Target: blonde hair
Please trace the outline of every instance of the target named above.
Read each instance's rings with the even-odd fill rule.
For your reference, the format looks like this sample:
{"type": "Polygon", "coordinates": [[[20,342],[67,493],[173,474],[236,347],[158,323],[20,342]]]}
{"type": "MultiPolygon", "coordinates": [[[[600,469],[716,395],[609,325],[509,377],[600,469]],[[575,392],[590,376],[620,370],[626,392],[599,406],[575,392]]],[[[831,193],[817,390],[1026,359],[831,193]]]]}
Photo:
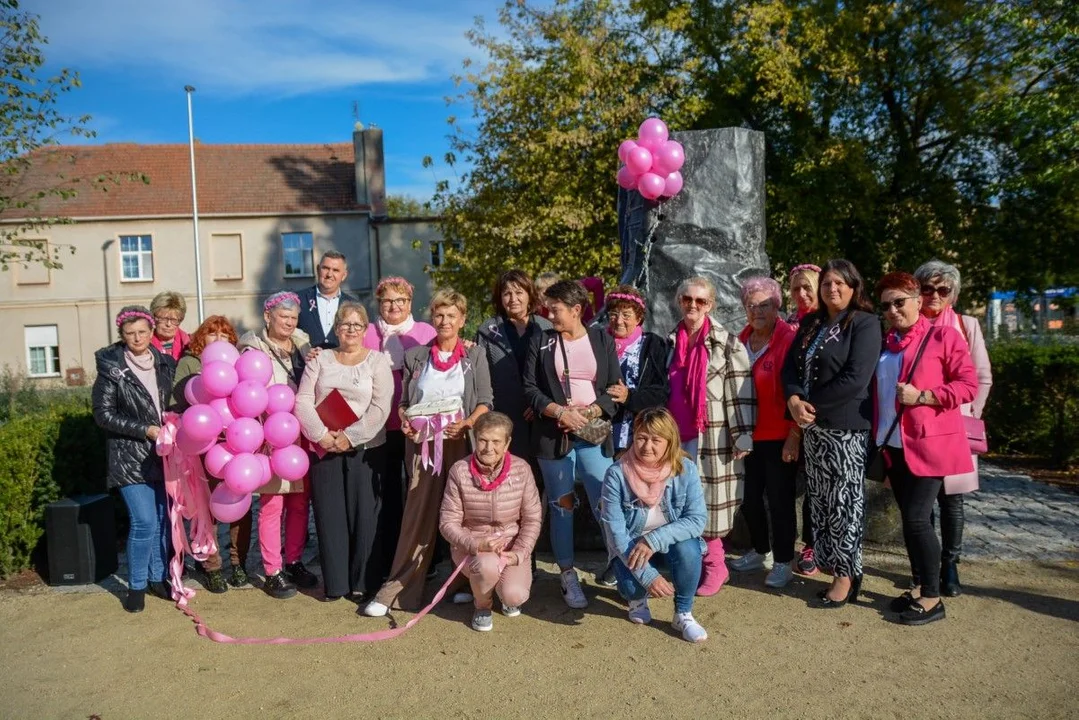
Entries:
{"type": "Polygon", "coordinates": [[[172,291],[163,291],[155,296],[152,300],[149,308],[151,313],[155,315],[162,310],[177,311],[180,315],[181,322],[186,316],[187,305],[184,297],[179,293],[172,291]]]}
{"type": "Polygon", "coordinates": [[[335,327],[344,322],[346,316],[353,313],[358,314],[365,328],[369,325],[369,321],[366,309],[362,303],[350,301],[346,301],[340,303],[334,318],[334,325],[335,327]]]}
{"type": "Polygon", "coordinates": [[[682,296],[689,288],[694,286],[703,288],[708,293],[710,302],[715,302],[716,298],[716,290],[715,286],[711,280],[702,276],[693,276],[682,281],[679,285],[676,293],[675,302],[677,304],[682,296]]]}
{"type": "Polygon", "coordinates": [[[810,286],[812,296],[816,299],[819,287],[820,273],[808,268],[800,269],[792,273],[790,277],[790,290],[793,296],[793,291],[795,284],[799,278],[805,278],[808,282],[810,286]]]}
{"type": "Polygon", "coordinates": [[[433,316],[434,311],[440,307],[449,306],[455,306],[460,312],[462,316],[467,315],[467,300],[464,295],[451,288],[443,288],[436,291],[432,297],[429,306],[429,316],[433,316]]]}
{"type": "Polygon", "coordinates": [[[681,447],[681,435],[673,415],[667,409],[660,407],[656,407],[647,409],[636,414],[633,424],[633,435],[643,432],[661,437],[668,441],[667,451],[662,461],[671,465],[673,475],[680,475],[683,471],[683,459],[688,457],[681,447]]]}

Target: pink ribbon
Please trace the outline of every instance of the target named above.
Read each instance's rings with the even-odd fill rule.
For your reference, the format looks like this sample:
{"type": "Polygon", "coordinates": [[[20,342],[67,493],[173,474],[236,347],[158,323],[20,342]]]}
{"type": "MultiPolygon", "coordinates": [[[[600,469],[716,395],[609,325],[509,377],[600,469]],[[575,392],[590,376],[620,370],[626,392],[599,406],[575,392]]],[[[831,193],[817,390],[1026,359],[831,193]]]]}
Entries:
{"type": "Polygon", "coordinates": [[[458,410],[452,413],[443,413],[431,416],[423,416],[412,418],[410,422],[412,426],[417,432],[414,442],[421,447],[421,465],[426,468],[433,474],[439,474],[442,470],[444,430],[452,423],[462,421],[464,417],[463,410],[458,410]]]}

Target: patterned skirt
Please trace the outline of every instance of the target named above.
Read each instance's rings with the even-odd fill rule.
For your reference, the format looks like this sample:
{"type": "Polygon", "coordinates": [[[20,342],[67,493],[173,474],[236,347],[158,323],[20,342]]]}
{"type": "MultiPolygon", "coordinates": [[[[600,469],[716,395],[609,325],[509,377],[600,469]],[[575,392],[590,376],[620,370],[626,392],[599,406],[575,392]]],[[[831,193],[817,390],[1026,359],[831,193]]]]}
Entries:
{"type": "Polygon", "coordinates": [[[811,517],[814,528],[814,551],[817,563],[837,577],[854,577],[862,574],[861,548],[864,532],[865,494],[865,474],[869,436],[869,431],[859,431],[824,429],[812,424],[804,433],[805,470],[811,517]]]}

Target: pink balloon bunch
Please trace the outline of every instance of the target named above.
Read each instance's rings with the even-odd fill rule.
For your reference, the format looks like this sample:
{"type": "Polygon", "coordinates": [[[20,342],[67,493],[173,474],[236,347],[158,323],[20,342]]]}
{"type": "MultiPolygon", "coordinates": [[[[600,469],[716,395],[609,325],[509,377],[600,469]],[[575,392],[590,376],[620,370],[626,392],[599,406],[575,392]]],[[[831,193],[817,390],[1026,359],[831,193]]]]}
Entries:
{"type": "Polygon", "coordinates": [[[623,164],[617,174],[617,183],[626,190],[636,189],[642,196],[650,200],[672,197],[682,190],[683,180],[680,170],[685,161],[684,149],[681,144],[669,138],[669,131],[665,123],[658,118],[648,118],[640,125],[637,140],[624,140],[618,148],[618,157],[623,164]]]}
{"type": "Polygon", "coordinates": [[[190,405],[182,415],[176,441],[178,448],[190,455],[204,455],[204,465],[208,474],[224,481],[211,492],[211,512],[219,522],[234,522],[250,509],[251,493],[276,476],[289,481],[301,480],[309,471],[308,453],[297,445],[300,438],[300,424],[294,413],[295,392],[286,384],[272,384],[272,359],[260,350],[249,350],[241,354],[229,342],[219,341],[207,346],[200,357],[203,369],[186,383],[185,395],[190,405]]]}

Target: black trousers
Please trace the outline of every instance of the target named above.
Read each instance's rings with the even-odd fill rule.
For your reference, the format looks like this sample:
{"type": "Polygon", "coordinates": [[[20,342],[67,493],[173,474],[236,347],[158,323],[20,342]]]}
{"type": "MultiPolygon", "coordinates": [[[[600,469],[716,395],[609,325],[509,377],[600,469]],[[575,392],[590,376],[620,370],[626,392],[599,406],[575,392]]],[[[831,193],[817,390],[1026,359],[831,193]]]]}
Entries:
{"type": "Polygon", "coordinates": [[[380,533],[380,517],[382,509],[382,481],[385,464],[385,450],[381,447],[341,453],[331,453],[313,463],[311,471],[311,497],[319,548],[325,594],[330,597],[340,597],[352,592],[374,593],[378,590],[388,569],[380,545],[385,536],[380,533]]]}
{"type": "Polygon", "coordinates": [[[902,450],[888,448],[889,467],[888,474],[895,498],[901,512],[903,534],[915,584],[921,586],[921,596],[930,598],[939,597],[941,554],[941,547],[931,520],[933,509],[943,484],[943,477],[919,477],[912,474],[907,464],[902,450]]]}
{"type": "Polygon", "coordinates": [[[405,500],[408,484],[408,478],[405,455],[405,437],[401,430],[386,430],[386,443],[382,447],[385,460],[381,486],[382,490],[382,506],[379,518],[378,534],[380,541],[379,545],[384,571],[388,572],[392,564],[400,534],[405,500]]]}
{"type": "Polygon", "coordinates": [[[794,546],[797,533],[796,522],[796,486],[797,464],[782,461],[783,441],[755,441],[753,451],[745,458],[743,513],[747,523],[755,551],[762,554],[772,551],[775,563],[788,563],[794,558],[794,546]],[[767,509],[764,503],[767,496],[767,509]],[[771,526],[771,542],[769,531],[771,526]]]}
{"type": "Polygon", "coordinates": [[[940,524],[942,551],[941,556],[941,562],[954,564],[959,562],[965,521],[964,508],[964,494],[947,495],[942,487],[937,498],[940,514],[940,524]]]}

